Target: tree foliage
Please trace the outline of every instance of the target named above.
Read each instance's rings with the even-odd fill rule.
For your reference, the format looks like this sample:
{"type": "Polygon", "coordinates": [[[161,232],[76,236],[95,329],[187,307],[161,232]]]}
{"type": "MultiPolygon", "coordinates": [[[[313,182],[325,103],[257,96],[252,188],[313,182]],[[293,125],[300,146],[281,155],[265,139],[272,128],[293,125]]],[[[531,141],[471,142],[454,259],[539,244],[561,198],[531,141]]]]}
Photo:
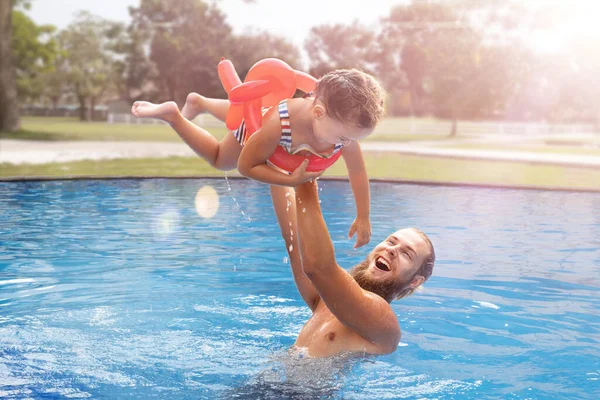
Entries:
{"type": "Polygon", "coordinates": [[[115,73],[115,49],[116,33],[121,29],[120,25],[83,11],[78,13],[75,20],[64,30],[58,36],[58,42],[65,55],[64,66],[64,72],[68,78],[69,83],[80,104],[80,119],[89,121],[93,117],[91,112],[99,98],[111,88],[116,78],[115,73]]]}
{"type": "Polygon", "coordinates": [[[15,69],[18,96],[21,102],[33,101],[39,98],[43,91],[43,74],[47,73],[52,71],[57,53],[57,43],[52,36],[56,29],[53,25],[38,25],[22,11],[14,10],[12,16],[13,31],[11,44],[13,61],[15,69]]]}
{"type": "MultiPolygon", "coordinates": [[[[305,45],[310,64],[308,72],[318,77],[331,70],[339,68],[358,68],[377,76],[389,92],[388,113],[392,115],[427,115],[452,119],[514,119],[560,121],[591,120],[600,121],[596,98],[600,90],[595,76],[600,67],[598,44],[592,41],[580,40],[561,56],[535,53],[522,38],[529,32],[553,28],[561,22],[562,15],[544,8],[535,9],[515,0],[413,0],[409,3],[396,5],[376,25],[366,26],[357,22],[316,26],[310,29],[305,45]]],[[[84,110],[102,99],[120,98],[130,102],[141,98],[153,101],[176,100],[181,106],[189,92],[195,91],[211,97],[225,97],[216,69],[221,57],[231,58],[242,80],[255,61],[268,57],[283,59],[295,68],[301,68],[300,51],[284,38],[262,31],[234,34],[217,2],[198,0],[140,0],[139,6],[130,8],[132,23],[128,26],[83,13],[66,29],[53,37],[51,27],[37,26],[24,14],[27,1],[21,1],[13,17],[16,26],[13,49],[20,97],[32,102],[44,95],[55,105],[65,92],[72,91],[84,110]]]]}

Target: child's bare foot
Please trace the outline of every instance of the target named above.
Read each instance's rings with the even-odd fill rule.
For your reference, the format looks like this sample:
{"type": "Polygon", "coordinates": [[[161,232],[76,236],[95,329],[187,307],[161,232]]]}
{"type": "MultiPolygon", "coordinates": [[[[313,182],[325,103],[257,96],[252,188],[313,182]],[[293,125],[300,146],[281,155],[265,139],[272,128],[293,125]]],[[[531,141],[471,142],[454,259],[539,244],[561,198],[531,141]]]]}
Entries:
{"type": "Polygon", "coordinates": [[[189,120],[193,120],[196,116],[205,110],[204,101],[204,97],[196,93],[192,92],[193,93],[189,93],[186,99],[186,102],[181,112],[184,117],[189,120]]]}
{"type": "Polygon", "coordinates": [[[171,101],[160,104],[156,104],[144,101],[136,101],[133,105],[131,111],[133,115],[137,117],[156,118],[171,124],[179,113],[178,105],[175,102],[171,101]]]}

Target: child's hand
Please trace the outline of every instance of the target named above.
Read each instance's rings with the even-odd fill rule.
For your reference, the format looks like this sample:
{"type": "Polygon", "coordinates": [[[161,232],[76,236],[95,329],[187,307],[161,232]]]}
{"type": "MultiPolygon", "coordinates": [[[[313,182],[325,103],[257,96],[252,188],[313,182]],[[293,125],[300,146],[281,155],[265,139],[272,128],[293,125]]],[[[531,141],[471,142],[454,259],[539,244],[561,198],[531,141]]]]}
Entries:
{"type": "Polygon", "coordinates": [[[354,221],[350,229],[349,234],[349,240],[353,237],[356,232],[357,236],[356,245],[355,243],[354,249],[356,249],[368,243],[369,243],[371,235],[371,226],[369,218],[361,218],[357,217],[354,221]]]}
{"type": "Polygon", "coordinates": [[[295,169],[291,176],[292,186],[297,186],[309,181],[320,176],[324,171],[314,172],[308,172],[306,171],[308,164],[308,159],[305,159],[299,167],[295,169]]]}

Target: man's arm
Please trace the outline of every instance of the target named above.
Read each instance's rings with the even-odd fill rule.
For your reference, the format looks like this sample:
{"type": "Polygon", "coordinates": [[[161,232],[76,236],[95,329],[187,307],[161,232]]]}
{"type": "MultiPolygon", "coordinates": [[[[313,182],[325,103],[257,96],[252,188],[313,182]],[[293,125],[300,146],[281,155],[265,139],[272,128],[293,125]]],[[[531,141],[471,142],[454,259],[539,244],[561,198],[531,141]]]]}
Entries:
{"type": "Polygon", "coordinates": [[[292,188],[277,186],[271,186],[271,196],[276,216],[278,221],[288,254],[293,275],[298,291],[309,308],[314,312],[320,299],[313,284],[303,271],[298,242],[298,233],[297,226],[295,193],[292,188]]]}
{"type": "Polygon", "coordinates": [[[377,295],[363,290],[349,274],[337,264],[331,239],[321,212],[318,197],[318,186],[314,180],[296,188],[296,196],[300,251],[304,272],[312,282],[317,292],[328,308],[342,323],[366,339],[380,346],[389,351],[395,350],[400,339],[400,330],[397,318],[390,306],[384,299],[377,295]]]}

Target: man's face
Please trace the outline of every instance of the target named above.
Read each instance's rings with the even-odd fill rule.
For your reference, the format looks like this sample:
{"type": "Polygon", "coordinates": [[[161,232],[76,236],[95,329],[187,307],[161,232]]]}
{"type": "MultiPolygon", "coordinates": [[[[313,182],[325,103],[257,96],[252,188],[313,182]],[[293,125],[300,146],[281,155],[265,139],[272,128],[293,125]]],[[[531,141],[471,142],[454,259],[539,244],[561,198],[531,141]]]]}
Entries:
{"type": "Polygon", "coordinates": [[[422,282],[413,280],[417,271],[427,258],[430,252],[429,246],[419,233],[413,229],[403,229],[392,234],[374,248],[365,261],[352,269],[351,274],[363,289],[371,291],[391,302],[402,290],[409,286],[417,286],[422,282]]]}

